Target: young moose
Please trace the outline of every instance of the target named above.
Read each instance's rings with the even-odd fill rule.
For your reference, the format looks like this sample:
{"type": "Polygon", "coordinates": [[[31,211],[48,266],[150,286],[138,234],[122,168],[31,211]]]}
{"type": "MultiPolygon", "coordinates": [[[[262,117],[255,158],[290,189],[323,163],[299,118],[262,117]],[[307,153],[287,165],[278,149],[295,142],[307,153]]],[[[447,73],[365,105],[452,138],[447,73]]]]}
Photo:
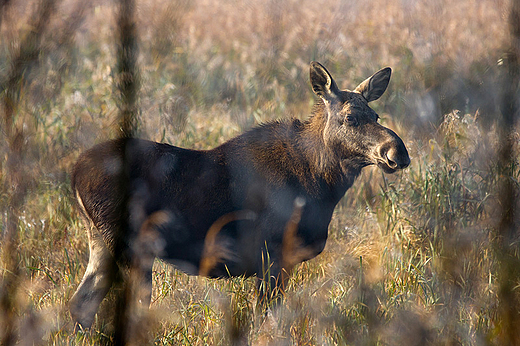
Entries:
{"type": "Polygon", "coordinates": [[[211,150],[205,151],[190,150],[138,139],[119,139],[100,144],[82,154],[74,167],[72,185],[84,217],[88,222],[90,257],[86,273],[71,301],[71,315],[84,329],[91,325],[99,305],[110,288],[118,271],[129,267],[139,255],[138,240],[152,233],[156,245],[147,261],[141,261],[139,269],[149,291],[141,301],[148,304],[151,292],[151,275],[153,259],[156,255],[191,274],[202,273],[211,277],[253,275],[263,278],[267,269],[273,285],[283,285],[279,277],[297,263],[313,258],[324,249],[334,208],[365,166],[375,164],[389,174],[407,167],[410,161],[406,147],[396,133],[378,123],[378,116],[367,104],[383,95],[389,82],[392,69],[384,68],[360,84],[354,91],[340,90],[327,70],[320,63],[312,62],[310,66],[310,79],[313,91],[319,98],[308,121],[293,120],[268,123],[257,127],[211,150]],[[222,251],[208,264],[209,248],[216,246],[222,251]],[[286,249],[292,249],[294,253],[288,254],[286,249]],[[287,241],[288,232],[292,238],[287,241]]]}

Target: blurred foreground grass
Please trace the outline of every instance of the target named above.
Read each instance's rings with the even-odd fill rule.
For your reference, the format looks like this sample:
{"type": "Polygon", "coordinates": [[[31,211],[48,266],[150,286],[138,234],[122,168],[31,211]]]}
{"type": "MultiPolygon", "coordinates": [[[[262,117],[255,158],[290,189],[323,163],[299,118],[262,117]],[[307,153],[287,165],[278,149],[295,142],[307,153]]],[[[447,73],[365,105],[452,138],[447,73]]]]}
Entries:
{"type": "MultiPolygon", "coordinates": [[[[413,163],[404,173],[388,177],[376,168],[366,169],[335,211],[325,253],[297,267],[291,278],[285,301],[266,317],[255,305],[254,279],[213,280],[188,276],[157,260],[155,265],[152,309],[132,316],[134,344],[151,343],[170,345],[241,344],[311,344],[322,345],[347,344],[504,344],[510,331],[499,306],[503,264],[496,238],[502,213],[500,183],[506,176],[517,194],[520,182],[518,126],[511,131],[514,159],[504,168],[497,160],[500,147],[499,127],[500,84],[508,38],[506,18],[510,4],[505,1],[346,1],[285,1],[147,0],[137,4],[140,128],[142,137],[191,148],[211,148],[259,122],[292,116],[306,118],[313,102],[308,80],[308,64],[312,60],[323,62],[344,88],[354,86],[382,66],[391,66],[394,72],[388,92],[372,106],[382,116],[382,123],[392,128],[406,141],[413,163]]],[[[31,40],[38,8],[33,2],[16,1],[2,7],[0,30],[0,73],[4,98],[17,53],[37,43],[36,55],[22,61],[20,77],[15,80],[13,127],[22,133],[23,143],[17,166],[28,186],[18,213],[16,259],[20,272],[10,273],[4,259],[12,255],[2,241],[2,280],[15,275],[15,294],[12,298],[16,338],[23,343],[99,345],[112,343],[114,325],[110,318],[116,291],[104,303],[91,333],[75,333],[66,305],[83,275],[88,259],[87,236],[79,220],[69,186],[69,172],[79,153],[96,143],[117,135],[118,100],[115,96],[115,4],[98,0],[83,4],[66,0],[55,3],[55,10],[36,41],[31,40]]],[[[1,181],[2,234],[6,232],[9,210],[13,205],[8,162],[13,146],[1,140],[1,181]]],[[[519,277],[508,277],[513,284],[513,305],[519,301],[519,277]]],[[[511,239],[511,247],[518,249],[518,239],[511,239]]],[[[5,314],[0,317],[0,325],[6,322],[5,314]]],[[[518,250],[512,256],[519,261],[518,250]]]]}

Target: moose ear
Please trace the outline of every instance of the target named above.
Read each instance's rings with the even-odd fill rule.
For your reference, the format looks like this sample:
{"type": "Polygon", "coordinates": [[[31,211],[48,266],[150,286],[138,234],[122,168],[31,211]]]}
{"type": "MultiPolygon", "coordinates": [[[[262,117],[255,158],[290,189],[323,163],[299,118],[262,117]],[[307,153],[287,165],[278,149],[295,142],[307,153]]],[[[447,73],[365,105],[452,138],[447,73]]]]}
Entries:
{"type": "Polygon", "coordinates": [[[329,72],[320,63],[313,61],[310,65],[310,79],[312,87],[314,93],[322,98],[327,99],[336,96],[339,90],[335,82],[329,72]]]}
{"type": "Polygon", "coordinates": [[[384,93],[388,86],[391,75],[391,68],[386,67],[373,74],[373,75],[358,85],[355,91],[361,93],[364,98],[369,102],[376,100],[384,93]]]}

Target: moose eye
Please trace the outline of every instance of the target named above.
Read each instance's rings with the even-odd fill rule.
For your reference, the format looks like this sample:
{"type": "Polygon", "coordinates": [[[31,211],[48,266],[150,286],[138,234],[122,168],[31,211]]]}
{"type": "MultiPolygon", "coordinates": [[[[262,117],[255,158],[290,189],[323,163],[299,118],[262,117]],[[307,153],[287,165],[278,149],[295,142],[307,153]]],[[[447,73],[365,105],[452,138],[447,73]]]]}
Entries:
{"type": "Polygon", "coordinates": [[[351,115],[348,115],[346,118],[348,125],[353,126],[357,126],[358,124],[357,118],[351,115]]]}

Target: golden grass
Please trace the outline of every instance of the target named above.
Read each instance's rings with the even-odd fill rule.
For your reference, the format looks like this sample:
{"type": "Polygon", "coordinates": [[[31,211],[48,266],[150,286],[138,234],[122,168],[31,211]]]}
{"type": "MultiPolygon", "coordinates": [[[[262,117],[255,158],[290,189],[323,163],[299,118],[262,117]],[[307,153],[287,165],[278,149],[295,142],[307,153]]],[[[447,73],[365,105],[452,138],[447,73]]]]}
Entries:
{"type": "MultiPolygon", "coordinates": [[[[501,265],[496,248],[497,226],[501,211],[497,185],[505,174],[519,187],[520,172],[517,159],[506,173],[497,170],[496,160],[499,141],[496,129],[500,91],[499,85],[504,47],[509,39],[506,19],[509,3],[504,0],[425,1],[375,0],[363,2],[314,0],[284,1],[147,0],[138,3],[137,18],[141,91],[139,99],[141,136],[199,150],[214,147],[259,122],[292,116],[306,118],[314,100],[308,83],[308,64],[312,60],[323,62],[343,88],[351,88],[384,65],[393,67],[393,79],[385,96],[373,105],[387,125],[403,137],[412,157],[412,167],[395,176],[385,176],[376,168],[367,168],[335,210],[325,251],[318,257],[297,266],[289,278],[285,301],[265,315],[257,305],[254,279],[215,280],[188,276],[159,261],[155,262],[151,311],[138,311],[131,322],[140,325],[132,341],[169,345],[244,344],[269,345],[273,344],[326,345],[370,343],[379,344],[499,344],[508,331],[500,309],[501,265]]],[[[69,186],[71,166],[81,151],[117,134],[118,100],[114,97],[115,35],[115,5],[96,0],[85,6],[83,20],[66,41],[61,35],[71,13],[77,13],[78,1],[63,0],[43,34],[40,55],[24,64],[13,127],[23,130],[23,155],[18,167],[31,181],[18,217],[18,244],[13,254],[1,243],[2,258],[15,257],[20,272],[11,274],[3,261],[1,265],[2,284],[16,276],[15,297],[11,297],[16,337],[19,342],[56,345],[87,345],[110,344],[113,340],[113,300],[121,291],[112,292],[103,304],[92,332],[74,334],[67,304],[83,274],[88,260],[87,238],[78,217],[69,186]]],[[[11,60],[28,34],[34,2],[16,1],[4,11],[0,28],[0,75],[3,87],[12,67],[11,60]]],[[[6,161],[1,160],[2,233],[11,204],[6,161]]],[[[2,158],[10,156],[8,144],[0,140],[2,158]]],[[[517,128],[512,133],[515,153],[519,153],[517,128]]],[[[518,301],[518,278],[512,277],[514,292],[518,301]]],[[[0,314],[0,326],[6,323],[5,314],[0,314]]]]}

